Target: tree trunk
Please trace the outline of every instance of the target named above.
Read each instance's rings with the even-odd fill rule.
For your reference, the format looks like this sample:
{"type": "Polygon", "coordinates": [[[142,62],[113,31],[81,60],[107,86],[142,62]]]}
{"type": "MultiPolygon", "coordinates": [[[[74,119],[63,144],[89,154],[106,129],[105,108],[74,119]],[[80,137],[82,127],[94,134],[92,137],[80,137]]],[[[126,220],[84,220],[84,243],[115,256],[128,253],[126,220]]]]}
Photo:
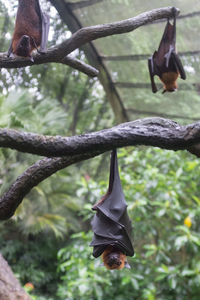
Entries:
{"type": "Polygon", "coordinates": [[[19,281],[16,279],[11,269],[8,264],[5,260],[1,254],[0,255],[0,299],[3,300],[31,300],[30,296],[27,295],[20,285],[19,281]]]}

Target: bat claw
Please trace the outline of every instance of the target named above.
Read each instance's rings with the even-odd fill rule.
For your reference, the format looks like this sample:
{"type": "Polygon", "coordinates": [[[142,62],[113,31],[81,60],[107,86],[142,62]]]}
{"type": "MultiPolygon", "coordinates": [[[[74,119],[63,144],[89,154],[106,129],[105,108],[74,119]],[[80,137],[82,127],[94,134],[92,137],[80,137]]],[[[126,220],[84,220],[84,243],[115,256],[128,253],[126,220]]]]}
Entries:
{"type": "Polygon", "coordinates": [[[29,60],[33,63],[34,63],[34,60],[32,56],[28,58],[30,59],[29,60]]]}
{"type": "Polygon", "coordinates": [[[172,7],[172,12],[175,18],[180,12],[180,10],[175,7],[172,7]]]}

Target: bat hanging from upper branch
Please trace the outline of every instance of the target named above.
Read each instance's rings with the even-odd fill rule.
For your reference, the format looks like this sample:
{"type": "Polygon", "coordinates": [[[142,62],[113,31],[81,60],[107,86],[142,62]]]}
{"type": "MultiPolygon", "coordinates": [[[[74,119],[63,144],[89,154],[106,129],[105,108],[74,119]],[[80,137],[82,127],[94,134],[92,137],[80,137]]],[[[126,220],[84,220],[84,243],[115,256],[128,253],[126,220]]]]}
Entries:
{"type": "Polygon", "coordinates": [[[100,201],[96,203],[93,207],[96,213],[92,221],[92,228],[94,235],[91,246],[95,247],[93,249],[93,255],[95,258],[102,255],[102,259],[104,264],[106,268],[111,270],[116,269],[121,269],[125,267],[130,268],[126,256],[133,256],[134,252],[133,247],[131,241],[131,222],[128,216],[127,211],[127,204],[126,204],[121,184],[118,170],[117,155],[116,150],[113,150],[111,154],[110,172],[109,187],[107,192],[100,201]]]}
{"type": "Polygon", "coordinates": [[[160,80],[164,83],[164,88],[163,93],[167,92],[165,91],[172,92],[177,89],[177,85],[176,81],[179,75],[182,79],[186,79],[185,72],[180,59],[176,51],[176,23],[177,9],[173,6],[174,17],[173,26],[168,20],[159,46],[158,51],[155,51],[152,57],[148,59],[148,64],[151,82],[152,89],[153,93],[157,93],[157,88],[155,84],[154,77],[155,75],[159,76],[160,80]]]}
{"type": "Polygon", "coordinates": [[[46,53],[46,45],[48,40],[49,24],[49,16],[45,13],[43,13],[40,7],[39,0],[18,0],[18,9],[15,24],[14,35],[13,33],[12,41],[10,47],[8,51],[8,57],[12,55],[13,57],[18,56],[28,58],[33,62],[33,58],[31,54],[33,50],[37,49],[39,53],[46,53]]]}

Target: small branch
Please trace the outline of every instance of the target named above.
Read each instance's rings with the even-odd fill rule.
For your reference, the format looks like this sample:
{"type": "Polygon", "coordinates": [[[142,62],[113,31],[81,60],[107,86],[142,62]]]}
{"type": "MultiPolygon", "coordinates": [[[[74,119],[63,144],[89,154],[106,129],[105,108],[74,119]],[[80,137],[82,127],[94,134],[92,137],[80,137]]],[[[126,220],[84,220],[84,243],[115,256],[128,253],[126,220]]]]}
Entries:
{"type": "MultiPolygon", "coordinates": [[[[135,17],[121,21],[102,25],[98,25],[89,27],[82,28],[73,34],[69,39],[58,45],[47,50],[47,53],[43,54],[44,55],[36,54],[34,57],[34,63],[27,59],[17,58],[7,58],[5,53],[0,53],[0,68],[16,68],[52,62],[63,63],[62,60],[65,58],[65,62],[64,63],[68,64],[69,62],[65,57],[70,53],[83,45],[96,39],[117,34],[127,33],[134,30],[139,27],[157,20],[164,18],[169,18],[173,16],[173,12],[172,7],[161,8],[155,9],[151,11],[143,13],[135,17]]],[[[77,65],[74,61],[74,67],[77,65]]],[[[84,69],[86,68],[82,66],[84,69]]]]}
{"type": "MultiPolygon", "coordinates": [[[[113,35],[127,33],[132,31],[143,25],[148,24],[156,20],[173,17],[173,12],[172,7],[163,7],[165,8],[160,8],[149,11],[132,18],[116,22],[88,27],[82,28],[76,32],[66,41],[61,44],[57,47],[57,53],[62,57],[70,53],[83,45],[96,39],[113,35]]],[[[177,9],[177,14],[179,14],[179,9],[177,9]]]]}
{"type": "Polygon", "coordinates": [[[91,77],[95,77],[98,76],[99,72],[97,69],[85,63],[80,61],[79,59],[73,58],[69,55],[65,57],[60,59],[56,58],[56,54],[55,52],[55,57],[50,56],[50,57],[46,54],[36,54],[36,56],[34,56],[34,63],[28,59],[24,58],[17,57],[15,58],[7,57],[7,53],[0,53],[0,68],[8,68],[6,69],[15,68],[19,68],[29,66],[37,65],[45,63],[59,63],[67,65],[91,77]]]}
{"type": "Polygon", "coordinates": [[[80,61],[79,59],[74,59],[69,55],[65,57],[61,60],[62,65],[63,64],[65,64],[91,77],[95,77],[98,76],[99,72],[97,69],[85,63],[80,61]]]}
{"type": "Polygon", "coordinates": [[[0,200],[0,220],[4,220],[8,219],[13,216],[15,211],[22,201],[26,194],[28,194],[32,188],[56,172],[70,165],[78,162],[82,160],[88,159],[99,154],[98,153],[97,150],[94,154],[90,152],[91,153],[85,153],[83,154],[60,158],[45,158],[37,162],[26,170],[23,174],[19,176],[16,180],[10,187],[8,191],[4,193],[0,200]]]}
{"type": "Polygon", "coordinates": [[[112,149],[126,146],[145,145],[158,147],[171,150],[176,150],[187,149],[188,147],[200,142],[200,122],[192,124],[186,126],[182,126],[170,120],[162,118],[158,118],[147,118],[121,124],[112,128],[99,131],[78,136],[67,137],[55,136],[45,136],[37,134],[17,131],[10,129],[0,129],[0,147],[5,147],[24,152],[50,157],[54,157],[79,154],[96,151],[103,153],[112,149]]]}

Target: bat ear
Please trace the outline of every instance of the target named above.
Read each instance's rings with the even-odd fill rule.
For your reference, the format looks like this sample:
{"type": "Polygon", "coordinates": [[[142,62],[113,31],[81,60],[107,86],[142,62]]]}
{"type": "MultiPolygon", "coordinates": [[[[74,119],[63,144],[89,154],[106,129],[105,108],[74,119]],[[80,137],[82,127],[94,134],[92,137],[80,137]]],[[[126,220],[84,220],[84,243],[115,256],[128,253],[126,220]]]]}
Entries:
{"type": "Polygon", "coordinates": [[[130,264],[126,261],[124,267],[128,269],[132,269],[131,268],[130,264]]]}

